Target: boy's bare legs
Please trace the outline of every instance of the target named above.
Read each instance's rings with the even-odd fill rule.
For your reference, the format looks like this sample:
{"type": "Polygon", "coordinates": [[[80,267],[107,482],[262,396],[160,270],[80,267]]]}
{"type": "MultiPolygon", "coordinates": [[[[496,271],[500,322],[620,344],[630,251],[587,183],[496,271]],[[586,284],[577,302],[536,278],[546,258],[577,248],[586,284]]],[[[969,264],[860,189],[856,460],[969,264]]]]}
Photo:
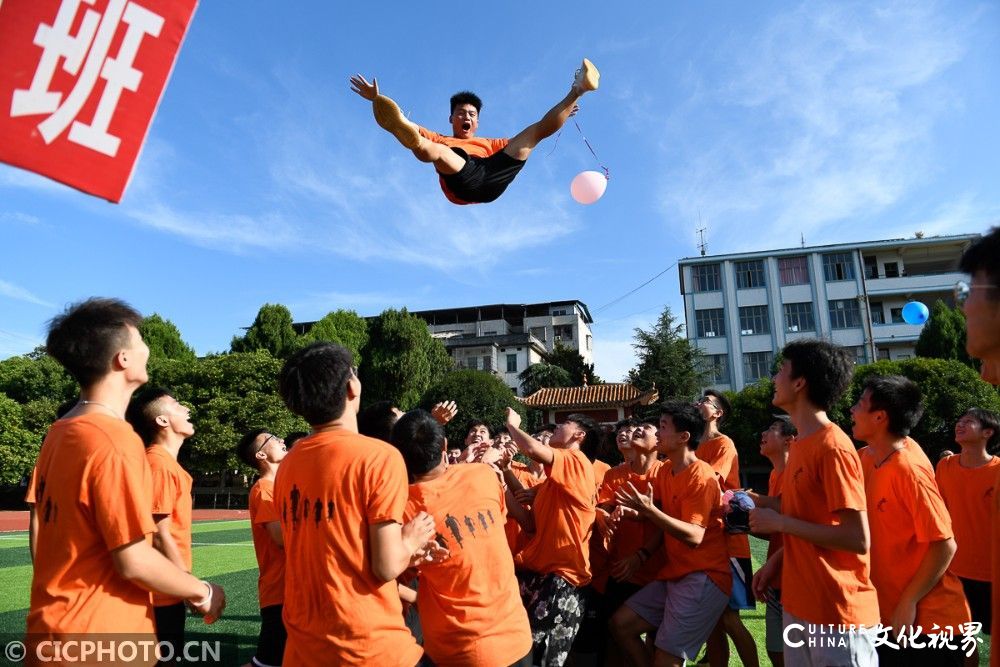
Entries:
{"type": "Polygon", "coordinates": [[[559,131],[568,119],[577,109],[576,101],[586,92],[596,90],[599,74],[594,66],[588,60],[584,60],[580,75],[578,75],[568,94],[558,103],[544,115],[542,119],[526,128],[516,135],[504,149],[505,153],[514,158],[522,161],[527,159],[533,149],[544,139],[559,131]]]}

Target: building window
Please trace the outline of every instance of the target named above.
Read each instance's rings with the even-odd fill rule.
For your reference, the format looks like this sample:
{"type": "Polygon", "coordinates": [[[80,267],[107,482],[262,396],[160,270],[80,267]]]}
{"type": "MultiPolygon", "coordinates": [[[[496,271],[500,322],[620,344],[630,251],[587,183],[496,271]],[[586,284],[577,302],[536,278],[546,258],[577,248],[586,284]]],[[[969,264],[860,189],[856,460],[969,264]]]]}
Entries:
{"type": "Polygon", "coordinates": [[[854,361],[856,365],[862,365],[867,363],[867,358],[865,346],[854,346],[847,348],[853,353],[854,357],[854,361]]]}
{"type": "Polygon", "coordinates": [[[864,266],[864,274],[867,279],[875,279],[879,278],[877,258],[873,256],[866,256],[863,258],[864,266]]]}
{"type": "Polygon", "coordinates": [[[506,354],[506,360],[507,372],[517,372],[517,354],[506,354]]]}
{"type": "Polygon", "coordinates": [[[898,262],[887,262],[884,264],[885,276],[887,278],[892,278],[899,277],[899,269],[898,262]]]}
{"type": "Polygon", "coordinates": [[[705,380],[709,385],[730,384],[730,377],[728,365],[728,355],[724,354],[718,354],[716,355],[702,355],[701,360],[702,369],[705,380]]]}
{"type": "Polygon", "coordinates": [[[750,383],[769,376],[773,358],[771,352],[752,352],[743,354],[744,370],[744,378],[745,382],[750,383]]]}
{"type": "Polygon", "coordinates": [[[832,329],[845,329],[861,327],[860,311],[858,303],[856,299],[846,299],[844,300],[833,300],[829,302],[829,312],[832,329]]]}
{"type": "Polygon", "coordinates": [[[553,326],[554,338],[555,342],[564,342],[573,340],[573,325],[557,325],[553,326]]]}
{"type": "Polygon", "coordinates": [[[893,324],[905,323],[902,314],[902,306],[897,308],[890,308],[890,317],[893,324]]]}
{"type": "Polygon", "coordinates": [[[696,319],[696,329],[698,337],[717,337],[725,336],[725,330],[724,313],[723,309],[705,309],[695,311],[696,319]]]}
{"type": "Polygon", "coordinates": [[[809,275],[807,258],[804,256],[796,257],[782,257],[778,259],[779,283],[783,286],[787,286],[805,284],[809,284],[809,275]]]}
{"type": "Polygon", "coordinates": [[[851,280],[855,279],[855,268],[852,253],[830,253],[823,255],[824,276],[826,281],[836,281],[851,280]]]}
{"type": "Polygon", "coordinates": [[[721,290],[720,268],[719,264],[704,264],[692,266],[692,272],[695,292],[708,292],[721,290]]]}
{"type": "Polygon", "coordinates": [[[593,341],[592,335],[587,334],[586,339],[586,348],[588,351],[592,351],[592,339],[593,341]]]}
{"type": "Polygon", "coordinates": [[[478,370],[478,365],[479,357],[475,356],[469,356],[465,361],[465,366],[469,369],[478,370]]]}
{"type": "Polygon", "coordinates": [[[784,304],[784,312],[785,328],[786,332],[791,332],[814,331],[815,327],[812,303],[808,302],[802,302],[800,303],[790,303],[784,304]]]}
{"type": "Polygon", "coordinates": [[[890,355],[889,350],[886,348],[879,348],[877,351],[879,360],[890,360],[890,355]]]}
{"type": "Polygon", "coordinates": [[[493,361],[492,357],[488,356],[482,356],[482,370],[489,371],[493,371],[494,369],[493,361]]]}
{"type": "Polygon", "coordinates": [[[764,264],[762,260],[751,260],[749,261],[741,261],[735,262],[735,269],[737,288],[742,289],[756,288],[765,286],[765,281],[764,264]]]}
{"type": "Polygon", "coordinates": [[[554,309],[551,313],[552,316],[564,316],[568,314],[568,313],[567,309],[554,309]]]}
{"type": "Polygon", "coordinates": [[[741,335],[745,335],[766,334],[770,333],[768,309],[766,305],[758,306],[739,307],[739,314],[741,335]]]}
{"type": "Polygon", "coordinates": [[[883,302],[870,302],[870,313],[872,324],[877,325],[885,324],[883,302]]]}
{"type": "Polygon", "coordinates": [[[544,327],[530,327],[530,335],[534,337],[543,342],[547,341],[546,333],[547,329],[543,326],[544,327]]]}

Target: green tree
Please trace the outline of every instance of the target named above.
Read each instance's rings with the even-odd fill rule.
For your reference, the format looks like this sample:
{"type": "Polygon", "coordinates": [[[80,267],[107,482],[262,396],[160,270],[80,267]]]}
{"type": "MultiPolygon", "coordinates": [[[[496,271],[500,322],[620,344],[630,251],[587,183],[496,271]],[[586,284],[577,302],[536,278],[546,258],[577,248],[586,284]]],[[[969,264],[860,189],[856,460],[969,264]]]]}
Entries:
{"type": "Polygon", "coordinates": [[[667,305],[651,330],[635,329],[633,347],[638,355],[638,364],[629,372],[628,379],[630,383],[642,389],[656,387],[662,400],[673,397],[692,397],[698,393],[703,384],[704,374],[700,371],[703,355],[683,334],[683,324],[678,323],[667,305]]]}
{"type": "Polygon", "coordinates": [[[864,381],[871,375],[899,374],[911,379],[919,386],[923,395],[925,408],[923,416],[910,435],[919,442],[933,462],[942,450],[954,448],[954,424],[969,407],[980,407],[1000,414],[1000,397],[995,388],[982,380],[976,371],[958,361],[952,360],[917,358],[898,361],[880,361],[857,368],[850,390],[838,406],[842,412],[835,416],[831,410],[831,416],[850,434],[850,419],[847,407],[855,402],[862,392],[864,381]]]}
{"type": "Polygon", "coordinates": [[[0,392],[17,402],[22,404],[39,399],[51,399],[61,402],[77,395],[78,389],[76,382],[63,368],[60,364],[39,349],[32,353],[9,358],[0,362],[0,392]]]}
{"type": "Polygon", "coordinates": [[[0,487],[15,486],[30,472],[38,454],[40,442],[38,436],[23,427],[22,407],[18,403],[7,396],[0,394],[0,487]]]}
{"type": "Polygon", "coordinates": [[[369,323],[369,340],[363,351],[364,361],[360,369],[363,388],[362,399],[366,405],[382,400],[389,400],[401,409],[407,410],[415,406],[430,386],[439,381],[452,365],[450,357],[440,340],[431,337],[426,324],[422,319],[403,310],[388,309],[369,323]]]}
{"type": "Polygon", "coordinates": [[[144,319],[139,328],[140,332],[150,351],[150,359],[156,359],[160,358],[186,360],[192,360],[196,358],[194,350],[184,342],[178,329],[171,321],[163,318],[159,315],[154,313],[144,319]]]}
{"type": "Polygon", "coordinates": [[[368,326],[366,320],[358,315],[354,310],[341,310],[329,313],[317,322],[313,326],[303,337],[304,342],[326,341],[337,343],[351,351],[356,365],[360,366],[362,362],[362,351],[368,341],[368,326]]]}
{"type": "Polygon", "coordinates": [[[257,350],[266,350],[278,358],[286,358],[301,344],[293,326],[293,320],[290,312],[287,307],[279,304],[265,304],[260,309],[253,323],[242,337],[238,336],[234,337],[231,344],[231,351],[236,352],[251,352],[257,350]]]}
{"type": "Polygon", "coordinates": [[[571,384],[566,386],[577,386],[583,383],[584,376],[588,385],[601,384],[602,380],[594,373],[594,364],[587,364],[582,356],[576,349],[565,346],[560,343],[556,343],[552,352],[544,355],[545,363],[561,368],[566,371],[571,379],[571,384]]]}
{"type": "Polygon", "coordinates": [[[957,360],[973,368],[973,362],[966,350],[966,327],[965,318],[960,309],[956,307],[949,307],[943,300],[937,300],[932,307],[929,319],[923,326],[915,348],[916,355],[920,357],[957,360]]]}
{"type": "Polygon", "coordinates": [[[559,366],[543,362],[531,365],[518,375],[524,396],[529,396],[539,389],[546,387],[568,387],[576,385],[569,372],[559,366]]]}
{"type": "Polygon", "coordinates": [[[500,378],[491,373],[470,369],[462,369],[450,372],[426,391],[420,399],[419,406],[429,411],[435,403],[451,400],[455,401],[458,407],[458,414],[446,427],[446,435],[453,446],[460,447],[466,434],[465,427],[470,420],[479,419],[490,425],[492,430],[506,422],[506,408],[512,407],[524,417],[526,413],[525,408],[500,378]]]}
{"type": "Polygon", "coordinates": [[[727,417],[720,429],[733,440],[739,455],[741,470],[745,470],[751,467],[770,466],[768,460],[759,454],[760,434],[773,420],[773,415],[781,411],[772,405],[773,383],[769,378],[764,378],[753,384],[745,386],[740,392],[724,392],[732,407],[732,414],[727,417]]]}

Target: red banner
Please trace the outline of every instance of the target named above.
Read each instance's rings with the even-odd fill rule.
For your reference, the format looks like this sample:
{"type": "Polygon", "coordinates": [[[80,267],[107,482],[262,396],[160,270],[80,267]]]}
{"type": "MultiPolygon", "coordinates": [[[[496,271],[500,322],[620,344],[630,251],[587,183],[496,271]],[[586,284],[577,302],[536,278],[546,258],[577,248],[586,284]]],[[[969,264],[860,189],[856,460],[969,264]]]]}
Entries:
{"type": "Polygon", "coordinates": [[[121,201],[198,0],[0,0],[0,160],[38,173],[113,202],[121,201]]]}

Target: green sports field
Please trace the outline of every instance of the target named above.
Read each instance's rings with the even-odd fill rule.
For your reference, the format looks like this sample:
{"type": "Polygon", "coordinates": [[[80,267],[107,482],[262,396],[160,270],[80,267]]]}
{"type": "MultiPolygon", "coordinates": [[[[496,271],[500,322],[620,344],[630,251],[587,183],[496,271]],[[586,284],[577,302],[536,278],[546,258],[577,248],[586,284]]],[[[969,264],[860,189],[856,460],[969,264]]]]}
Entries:
{"type": "MultiPolygon", "coordinates": [[[[249,524],[246,520],[201,521],[194,525],[194,569],[196,575],[219,584],[226,590],[228,601],[225,616],[210,627],[194,616],[188,619],[187,630],[188,640],[221,641],[224,665],[241,665],[249,661],[255,647],[259,623],[256,588],[257,571],[249,524]]],[[[9,640],[20,636],[24,629],[24,620],[28,604],[31,569],[26,532],[0,533],[0,637],[9,640]]],[[[764,606],[760,603],[756,611],[743,611],[744,622],[757,641],[760,665],[769,665],[764,648],[764,606]]],[[[759,566],[766,551],[766,542],[750,538],[755,571],[759,566]]],[[[983,647],[980,664],[988,664],[988,646],[983,647]]],[[[735,650],[731,650],[730,665],[740,665],[735,650]]]]}

